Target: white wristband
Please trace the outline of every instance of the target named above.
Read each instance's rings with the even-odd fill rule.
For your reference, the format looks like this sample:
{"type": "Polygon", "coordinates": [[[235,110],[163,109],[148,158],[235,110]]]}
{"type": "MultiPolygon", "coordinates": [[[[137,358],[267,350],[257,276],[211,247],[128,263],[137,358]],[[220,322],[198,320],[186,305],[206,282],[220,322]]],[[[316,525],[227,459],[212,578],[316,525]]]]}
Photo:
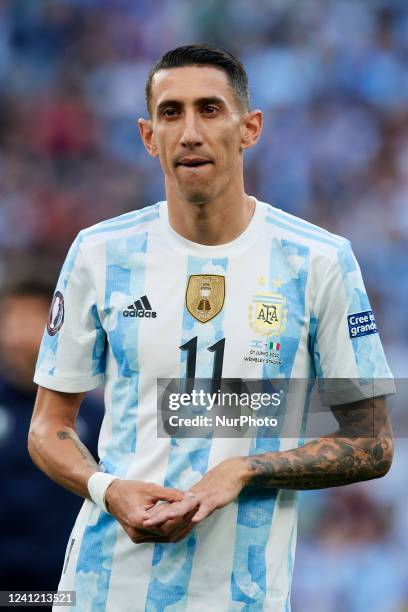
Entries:
{"type": "Polygon", "coordinates": [[[105,499],[106,491],[109,486],[113,481],[118,479],[117,476],[110,474],[102,472],[94,472],[89,479],[87,485],[90,497],[93,501],[98,507],[106,512],[108,512],[105,499]]]}

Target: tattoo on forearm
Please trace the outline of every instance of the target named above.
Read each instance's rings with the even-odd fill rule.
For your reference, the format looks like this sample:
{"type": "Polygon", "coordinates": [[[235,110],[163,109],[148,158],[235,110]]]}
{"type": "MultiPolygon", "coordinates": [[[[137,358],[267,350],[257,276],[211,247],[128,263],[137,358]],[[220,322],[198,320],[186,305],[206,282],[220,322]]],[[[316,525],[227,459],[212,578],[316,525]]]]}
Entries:
{"type": "Polygon", "coordinates": [[[345,438],[333,437],[311,442],[303,447],[289,451],[256,455],[249,457],[250,465],[253,475],[249,484],[267,487],[274,487],[290,489],[314,489],[344,485],[349,483],[383,476],[389,470],[392,452],[392,439],[390,433],[385,433],[375,440],[365,439],[358,445],[345,438]]]}
{"type": "Polygon", "coordinates": [[[73,442],[80,453],[90,467],[96,467],[96,462],[92,455],[74,432],[66,431],[58,431],[57,435],[60,440],[64,440],[69,439],[73,442]]]}

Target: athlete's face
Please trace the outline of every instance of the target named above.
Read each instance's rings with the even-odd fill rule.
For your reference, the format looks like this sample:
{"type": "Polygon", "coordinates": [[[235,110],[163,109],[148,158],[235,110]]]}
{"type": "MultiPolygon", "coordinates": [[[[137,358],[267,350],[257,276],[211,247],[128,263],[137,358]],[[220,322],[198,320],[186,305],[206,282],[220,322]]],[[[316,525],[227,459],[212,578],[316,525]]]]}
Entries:
{"type": "Polygon", "coordinates": [[[259,111],[244,113],[240,111],[225,72],[212,66],[188,66],[181,68],[161,70],[154,75],[152,85],[151,120],[139,120],[140,131],[147,150],[153,156],[158,156],[165,176],[166,191],[193,203],[205,203],[216,198],[234,182],[242,181],[242,151],[256,143],[261,125],[261,115],[259,111]]]}

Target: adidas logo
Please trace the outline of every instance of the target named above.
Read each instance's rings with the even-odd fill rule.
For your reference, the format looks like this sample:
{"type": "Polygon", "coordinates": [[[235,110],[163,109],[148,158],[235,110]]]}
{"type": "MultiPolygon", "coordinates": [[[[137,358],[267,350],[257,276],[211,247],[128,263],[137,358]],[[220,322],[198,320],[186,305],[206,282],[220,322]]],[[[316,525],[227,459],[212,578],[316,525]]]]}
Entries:
{"type": "Polygon", "coordinates": [[[123,312],[123,316],[128,317],[152,318],[156,318],[157,312],[153,311],[149,301],[146,295],[137,300],[133,303],[128,306],[123,312]]]}

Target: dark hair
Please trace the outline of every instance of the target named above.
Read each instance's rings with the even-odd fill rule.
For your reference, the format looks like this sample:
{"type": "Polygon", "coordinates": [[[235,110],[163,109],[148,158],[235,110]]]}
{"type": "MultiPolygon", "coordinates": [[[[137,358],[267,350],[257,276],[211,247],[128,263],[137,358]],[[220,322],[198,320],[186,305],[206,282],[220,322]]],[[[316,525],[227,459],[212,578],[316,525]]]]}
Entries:
{"type": "Polygon", "coordinates": [[[184,66],[203,65],[213,66],[225,72],[228,78],[234,93],[235,98],[241,111],[246,113],[250,108],[250,104],[247,74],[241,62],[229,52],[204,44],[191,44],[171,50],[164,54],[161,58],[152,68],[149,73],[146,83],[145,90],[146,103],[150,116],[151,114],[152,79],[156,72],[163,69],[179,68],[184,66]]]}

